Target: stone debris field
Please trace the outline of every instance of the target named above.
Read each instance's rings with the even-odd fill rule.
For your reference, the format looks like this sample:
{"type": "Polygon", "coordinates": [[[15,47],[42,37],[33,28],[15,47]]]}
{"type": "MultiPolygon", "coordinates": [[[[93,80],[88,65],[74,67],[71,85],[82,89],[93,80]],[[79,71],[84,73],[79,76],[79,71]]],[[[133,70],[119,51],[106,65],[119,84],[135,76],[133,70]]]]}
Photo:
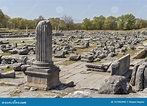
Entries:
{"type": "Polygon", "coordinates": [[[9,33],[0,33],[0,97],[32,97],[63,98],[84,98],[88,97],[92,98],[119,97],[147,97],[147,30],[141,31],[142,30],[120,31],[84,31],[78,30],[74,31],[52,32],[51,27],[49,23],[45,21],[39,24],[36,28],[37,33],[31,33],[25,36],[13,36],[13,34],[9,35],[9,33]],[[48,29],[42,30],[44,27],[45,24],[48,29]]]}

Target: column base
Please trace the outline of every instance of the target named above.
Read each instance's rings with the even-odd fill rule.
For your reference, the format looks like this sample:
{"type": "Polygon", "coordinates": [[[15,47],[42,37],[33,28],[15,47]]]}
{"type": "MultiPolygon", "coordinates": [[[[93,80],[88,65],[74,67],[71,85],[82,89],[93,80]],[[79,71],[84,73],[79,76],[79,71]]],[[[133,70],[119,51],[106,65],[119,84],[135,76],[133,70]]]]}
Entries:
{"type": "Polygon", "coordinates": [[[27,78],[27,86],[31,86],[30,87],[34,86],[38,88],[39,89],[43,90],[47,90],[52,89],[60,85],[61,83],[59,79],[59,74],[60,70],[59,67],[56,66],[52,64],[50,66],[46,67],[42,67],[34,65],[31,67],[27,68],[26,72],[27,78]]]}

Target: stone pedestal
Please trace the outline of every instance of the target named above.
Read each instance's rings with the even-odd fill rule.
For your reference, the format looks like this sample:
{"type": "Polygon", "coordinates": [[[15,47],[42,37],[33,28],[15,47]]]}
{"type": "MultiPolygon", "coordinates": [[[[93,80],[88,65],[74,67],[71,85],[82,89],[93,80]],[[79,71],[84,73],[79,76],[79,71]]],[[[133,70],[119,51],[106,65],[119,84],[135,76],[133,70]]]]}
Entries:
{"type": "Polygon", "coordinates": [[[57,66],[53,65],[49,65],[48,67],[42,67],[33,65],[33,66],[28,68],[26,72],[27,76],[27,86],[34,86],[40,89],[47,90],[54,88],[57,86],[59,86],[61,83],[59,79],[59,74],[60,70],[57,66]]]}

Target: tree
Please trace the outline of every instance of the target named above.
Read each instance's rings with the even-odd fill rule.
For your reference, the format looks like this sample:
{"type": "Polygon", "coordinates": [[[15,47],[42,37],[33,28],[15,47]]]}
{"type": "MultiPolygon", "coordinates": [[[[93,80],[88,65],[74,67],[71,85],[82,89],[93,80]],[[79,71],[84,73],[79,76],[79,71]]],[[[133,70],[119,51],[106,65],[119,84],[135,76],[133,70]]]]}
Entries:
{"type": "Polygon", "coordinates": [[[82,30],[83,28],[82,29],[82,24],[80,23],[75,23],[73,29],[74,30],[82,30]]]}
{"type": "Polygon", "coordinates": [[[104,23],[104,25],[105,29],[112,30],[118,29],[117,28],[116,17],[110,16],[108,17],[107,17],[104,23]]]}
{"type": "Polygon", "coordinates": [[[64,21],[62,20],[60,20],[59,23],[59,29],[62,30],[66,30],[66,25],[64,21]]]}
{"type": "Polygon", "coordinates": [[[82,23],[82,24],[84,28],[84,29],[89,30],[93,27],[91,27],[92,25],[91,20],[87,18],[85,18],[82,23]]]}
{"type": "Polygon", "coordinates": [[[0,27],[2,27],[2,23],[4,18],[4,14],[0,8],[0,27]]]}
{"type": "Polygon", "coordinates": [[[1,23],[1,27],[5,28],[9,28],[10,24],[10,20],[11,18],[9,16],[5,15],[4,16],[1,23]]]}
{"type": "Polygon", "coordinates": [[[49,19],[52,25],[52,29],[59,30],[57,29],[61,30],[65,30],[66,29],[66,25],[64,21],[59,18],[51,18],[49,19]]]}
{"type": "Polygon", "coordinates": [[[124,29],[133,29],[135,27],[133,27],[135,23],[135,16],[131,14],[126,14],[125,17],[124,29]]]}
{"type": "Polygon", "coordinates": [[[121,30],[124,28],[124,18],[125,18],[123,14],[121,17],[120,15],[117,19],[117,28],[121,30]]]}
{"type": "Polygon", "coordinates": [[[146,26],[146,21],[142,19],[137,18],[135,22],[135,28],[137,29],[141,28],[145,28],[146,26]]]}
{"type": "Polygon", "coordinates": [[[37,25],[38,21],[37,22],[35,18],[34,20],[27,20],[28,28],[31,29],[35,29],[37,25]]]}
{"type": "Polygon", "coordinates": [[[72,27],[74,24],[72,17],[64,15],[62,18],[62,19],[65,23],[66,27],[68,30],[72,29],[72,27]]]}
{"type": "MultiPolygon", "coordinates": [[[[49,18],[49,19],[51,23],[53,28],[51,29],[62,30],[71,30],[69,29],[75,30],[79,30],[83,29],[90,30],[101,30],[105,29],[114,30],[118,29],[121,30],[126,30],[143,28],[147,27],[147,20],[137,18],[136,19],[134,15],[130,14],[125,14],[127,15],[122,15],[118,17],[117,18],[113,16],[109,16],[106,18],[103,16],[102,15],[93,17],[93,19],[91,20],[87,18],[83,19],[83,22],[81,23],[74,23],[72,17],[66,15],[61,18],[49,18]]],[[[45,18],[41,15],[36,19],[30,20],[23,18],[18,17],[14,18],[11,18],[2,12],[2,10],[0,10],[0,28],[22,29],[26,29],[27,26],[29,30],[30,29],[35,29],[39,21],[45,20],[43,19],[45,18]]]]}
{"type": "Polygon", "coordinates": [[[41,14],[37,19],[34,19],[35,23],[36,26],[40,21],[44,20],[44,18],[41,14]]]}
{"type": "Polygon", "coordinates": [[[101,15],[98,17],[94,17],[92,21],[93,30],[94,29],[100,30],[104,29],[104,25],[105,17],[101,15]]]}
{"type": "Polygon", "coordinates": [[[119,17],[118,18],[117,23],[118,29],[129,29],[127,30],[132,29],[134,28],[135,20],[135,16],[131,14],[125,14],[127,15],[123,15],[119,17]]]}

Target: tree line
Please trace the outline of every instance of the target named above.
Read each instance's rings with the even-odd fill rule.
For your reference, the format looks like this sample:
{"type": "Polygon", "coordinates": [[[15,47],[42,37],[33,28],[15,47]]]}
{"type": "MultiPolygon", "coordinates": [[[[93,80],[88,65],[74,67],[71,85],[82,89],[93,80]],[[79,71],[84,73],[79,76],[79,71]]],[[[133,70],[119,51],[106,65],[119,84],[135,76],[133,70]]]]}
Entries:
{"type": "MultiPolygon", "coordinates": [[[[137,18],[133,15],[131,14],[126,14],[118,17],[110,16],[106,17],[102,16],[103,15],[93,17],[93,19],[90,19],[86,18],[80,23],[74,23],[74,21],[72,17],[66,15],[61,18],[49,18],[50,21],[54,30],[128,30],[135,29],[146,28],[147,26],[147,20],[139,18],[137,18]]],[[[12,18],[2,12],[2,10],[0,10],[0,28],[18,29],[27,29],[25,28],[31,29],[35,29],[35,28],[39,21],[44,20],[44,17],[42,16],[40,16],[36,19],[30,20],[23,18],[12,18]]]]}
{"type": "Polygon", "coordinates": [[[135,18],[135,16],[131,14],[125,14],[127,15],[122,15],[118,17],[110,16],[106,17],[106,18],[103,16],[102,15],[97,17],[94,17],[92,20],[85,18],[82,23],[84,28],[88,30],[125,30],[138,29],[147,27],[147,20],[142,19],[138,18],[135,18]]]}

